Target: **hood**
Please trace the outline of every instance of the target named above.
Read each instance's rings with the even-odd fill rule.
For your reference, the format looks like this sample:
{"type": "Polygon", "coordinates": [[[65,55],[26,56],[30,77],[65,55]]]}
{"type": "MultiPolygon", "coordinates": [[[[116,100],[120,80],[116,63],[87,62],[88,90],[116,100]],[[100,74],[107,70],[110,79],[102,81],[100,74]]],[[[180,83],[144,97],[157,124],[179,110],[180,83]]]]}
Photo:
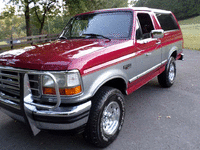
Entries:
{"type": "Polygon", "coordinates": [[[75,59],[76,59],[100,49],[104,48],[106,43],[106,40],[89,40],[77,39],[75,40],[70,40],[56,41],[49,43],[38,45],[26,47],[22,49],[19,49],[7,51],[0,54],[0,65],[5,66],[9,66],[17,68],[27,69],[42,70],[67,70],[69,63],[75,59]]]}

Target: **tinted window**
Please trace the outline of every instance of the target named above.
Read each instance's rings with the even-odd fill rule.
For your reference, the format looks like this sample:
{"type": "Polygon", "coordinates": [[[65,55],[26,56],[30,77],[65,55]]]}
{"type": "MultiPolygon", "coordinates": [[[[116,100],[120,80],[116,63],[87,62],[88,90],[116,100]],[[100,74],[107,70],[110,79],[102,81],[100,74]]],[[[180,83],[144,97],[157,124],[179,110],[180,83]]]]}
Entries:
{"type": "Polygon", "coordinates": [[[171,15],[173,14],[156,14],[156,15],[158,19],[158,21],[159,21],[161,26],[164,31],[172,30],[176,30],[179,29],[177,24],[173,16],[171,15]]]}
{"type": "Polygon", "coordinates": [[[140,12],[137,16],[141,27],[142,33],[142,37],[143,39],[150,38],[150,33],[153,29],[154,31],[154,29],[151,18],[150,18],[149,14],[141,13],[140,12]]]}
{"type": "Polygon", "coordinates": [[[142,39],[142,32],[139,22],[138,24],[138,19],[136,22],[136,38],[137,40],[142,39]]]}
{"type": "Polygon", "coordinates": [[[74,17],[68,24],[62,34],[62,36],[64,36],[67,38],[84,38],[84,34],[95,34],[102,35],[106,37],[113,38],[126,38],[130,37],[131,28],[132,22],[132,13],[130,12],[116,12],[112,13],[102,13],[94,14],[82,15],[74,17]]]}

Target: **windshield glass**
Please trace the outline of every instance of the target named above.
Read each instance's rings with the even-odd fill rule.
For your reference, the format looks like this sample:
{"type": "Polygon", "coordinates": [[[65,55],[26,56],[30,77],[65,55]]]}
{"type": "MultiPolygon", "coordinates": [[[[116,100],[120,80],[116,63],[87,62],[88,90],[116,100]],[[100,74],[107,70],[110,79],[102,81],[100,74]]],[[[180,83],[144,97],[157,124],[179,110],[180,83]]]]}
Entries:
{"type": "Polygon", "coordinates": [[[70,21],[65,28],[60,37],[68,39],[75,38],[107,38],[114,39],[119,38],[128,38],[130,37],[131,27],[132,17],[132,13],[130,12],[114,12],[112,13],[106,13],[90,14],[77,16],[71,19],[70,21]]]}

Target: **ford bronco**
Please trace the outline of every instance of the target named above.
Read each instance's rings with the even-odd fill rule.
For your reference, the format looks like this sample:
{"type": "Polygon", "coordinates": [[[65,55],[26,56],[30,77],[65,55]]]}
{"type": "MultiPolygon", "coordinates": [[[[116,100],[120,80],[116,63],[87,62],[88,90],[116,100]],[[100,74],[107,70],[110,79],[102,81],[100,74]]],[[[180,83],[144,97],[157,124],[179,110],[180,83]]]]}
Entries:
{"type": "Polygon", "coordinates": [[[34,135],[38,134],[40,130],[53,130],[82,131],[85,139],[98,147],[106,147],[115,140],[124,123],[125,113],[124,94],[128,95],[148,82],[152,79],[157,76],[159,84],[163,87],[169,87],[173,85],[176,75],[176,60],[183,60],[183,38],[181,30],[175,17],[172,12],[163,10],[132,7],[134,8],[123,8],[100,10],[90,12],[77,15],[72,18],[61,33],[58,40],[14,50],[7,51],[0,54],[0,110],[15,119],[26,123],[34,135]]]}

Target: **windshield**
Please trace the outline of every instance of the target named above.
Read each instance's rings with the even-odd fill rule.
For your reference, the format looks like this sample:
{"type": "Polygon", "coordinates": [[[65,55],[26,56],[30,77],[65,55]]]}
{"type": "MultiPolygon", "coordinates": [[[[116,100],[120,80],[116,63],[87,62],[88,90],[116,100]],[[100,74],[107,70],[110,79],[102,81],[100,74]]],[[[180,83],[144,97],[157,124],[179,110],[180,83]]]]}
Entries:
{"type": "Polygon", "coordinates": [[[132,20],[132,13],[130,12],[115,12],[111,13],[105,13],[91,14],[76,16],[70,20],[70,21],[65,28],[60,37],[61,38],[71,39],[74,38],[107,38],[111,39],[128,38],[130,37],[132,20]]]}

